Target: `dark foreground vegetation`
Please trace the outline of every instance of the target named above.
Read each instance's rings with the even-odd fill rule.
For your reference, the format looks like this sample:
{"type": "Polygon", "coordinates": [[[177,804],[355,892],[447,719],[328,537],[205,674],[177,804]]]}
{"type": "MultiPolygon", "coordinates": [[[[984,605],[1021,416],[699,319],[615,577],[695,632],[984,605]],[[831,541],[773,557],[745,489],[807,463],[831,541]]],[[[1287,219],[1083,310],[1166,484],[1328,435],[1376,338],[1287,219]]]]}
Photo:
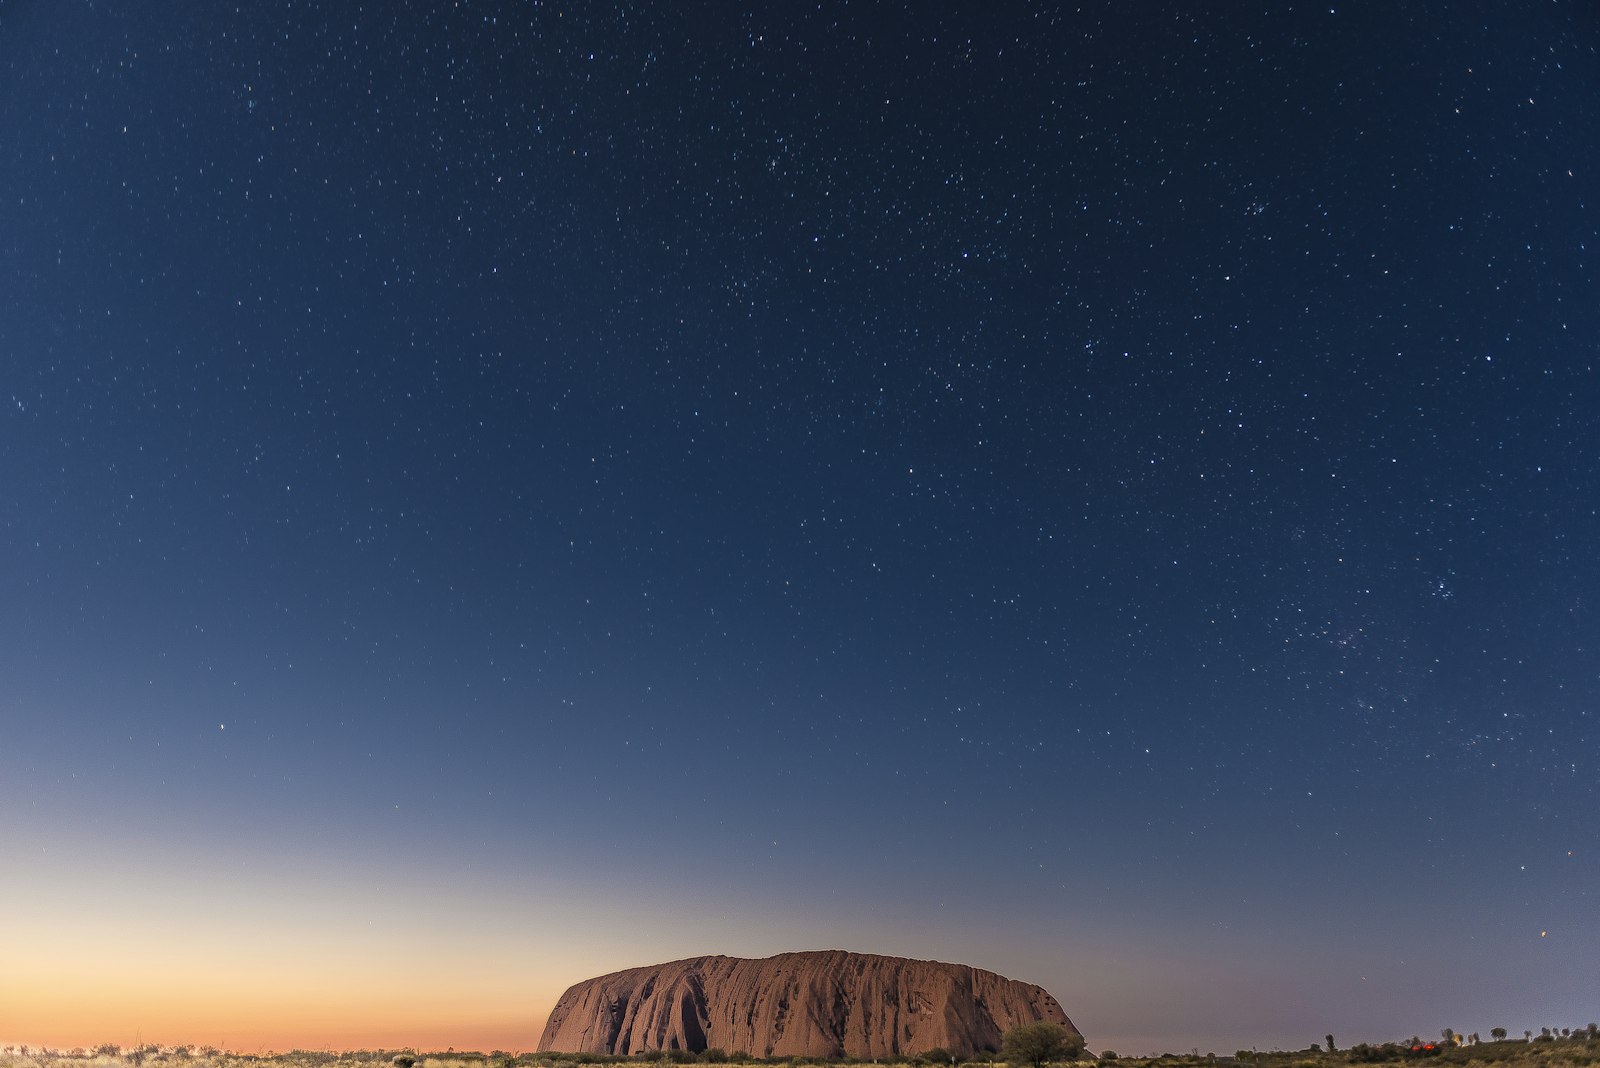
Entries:
{"type": "Polygon", "coordinates": [[[1501,1027],[1490,1030],[1488,1038],[1445,1031],[1437,1039],[1414,1036],[1400,1041],[1339,1047],[1331,1034],[1299,1051],[1238,1050],[1230,1055],[1194,1051],[1153,1056],[1120,1056],[1113,1050],[1083,1051],[1069,1031],[1059,1037],[1061,1045],[1023,1046],[1012,1033],[1004,1049],[971,1057],[953,1056],[943,1049],[877,1061],[753,1057],[743,1051],[658,1051],[630,1056],[607,1056],[599,1054],[435,1051],[380,1049],[343,1051],[309,1050],[245,1053],[208,1047],[144,1045],[124,1048],[109,1043],[93,1048],[56,1049],[15,1046],[0,1046],[0,1068],[575,1068],[580,1065],[634,1065],[660,1068],[688,1064],[835,1066],[876,1064],[931,1068],[943,1065],[1020,1068],[1046,1064],[1071,1064],[1123,1068],[1339,1068],[1370,1065],[1402,1065],[1406,1068],[1585,1068],[1600,1065],[1600,1028],[1592,1023],[1580,1028],[1547,1028],[1510,1037],[1501,1027]]]}

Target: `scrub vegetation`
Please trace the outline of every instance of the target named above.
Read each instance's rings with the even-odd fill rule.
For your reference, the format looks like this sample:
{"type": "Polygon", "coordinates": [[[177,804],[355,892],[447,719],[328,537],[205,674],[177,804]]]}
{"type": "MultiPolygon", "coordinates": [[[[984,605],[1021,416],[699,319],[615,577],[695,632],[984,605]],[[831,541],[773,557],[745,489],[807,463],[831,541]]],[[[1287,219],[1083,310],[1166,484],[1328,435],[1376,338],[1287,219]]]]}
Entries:
{"type": "MultiPolygon", "coordinates": [[[[622,1057],[591,1054],[386,1050],[254,1052],[242,1053],[209,1047],[144,1045],[125,1049],[108,1043],[94,1048],[56,1049],[0,1045],[0,1068],[575,1068],[580,1065],[634,1065],[661,1068],[684,1064],[769,1065],[903,1065],[907,1068],[932,1068],[939,1064],[1032,1068],[1024,1059],[1010,1065],[999,1052],[965,1060],[940,1049],[892,1060],[867,1061],[796,1058],[754,1058],[741,1051],[670,1051],[622,1057]]],[[[1332,1034],[1300,1051],[1239,1050],[1230,1055],[1193,1052],[1146,1057],[1122,1056],[1111,1050],[1077,1053],[1069,1047],[1055,1063],[1124,1068],[1343,1068],[1347,1066],[1395,1065],[1411,1068],[1579,1068],[1600,1065],[1600,1028],[1592,1023],[1580,1028],[1543,1028],[1539,1032],[1523,1031],[1518,1037],[1496,1038],[1505,1031],[1495,1027],[1487,1039],[1448,1030],[1435,1040],[1415,1036],[1402,1041],[1336,1047],[1332,1034]]]]}

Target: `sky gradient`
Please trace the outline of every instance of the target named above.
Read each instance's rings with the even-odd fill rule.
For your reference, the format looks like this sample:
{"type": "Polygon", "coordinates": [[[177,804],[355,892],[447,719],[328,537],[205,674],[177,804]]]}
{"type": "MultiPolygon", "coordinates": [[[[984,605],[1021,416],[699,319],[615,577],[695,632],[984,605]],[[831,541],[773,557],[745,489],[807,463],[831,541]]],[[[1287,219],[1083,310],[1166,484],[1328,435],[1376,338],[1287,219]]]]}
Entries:
{"type": "Polygon", "coordinates": [[[176,3],[156,10],[65,0],[0,7],[0,911],[0,1042],[530,1049],[562,988],[603,971],[695,955],[837,948],[964,962],[1047,987],[1098,1049],[1207,1051],[1589,1023],[1600,987],[1600,670],[1599,17],[1587,3],[1461,4],[711,5],[176,3]]]}

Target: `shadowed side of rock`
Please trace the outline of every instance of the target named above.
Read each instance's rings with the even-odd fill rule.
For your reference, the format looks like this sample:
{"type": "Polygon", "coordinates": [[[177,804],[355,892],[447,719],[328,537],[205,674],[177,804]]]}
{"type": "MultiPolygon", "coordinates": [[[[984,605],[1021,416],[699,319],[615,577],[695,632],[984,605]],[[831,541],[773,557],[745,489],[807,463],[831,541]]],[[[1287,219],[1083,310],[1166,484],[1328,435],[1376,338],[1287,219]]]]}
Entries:
{"type": "Polygon", "coordinates": [[[1056,1000],[1042,988],[963,965],[839,951],[818,951],[751,959],[710,956],[627,970],[577,983],[556,1002],[539,1043],[538,1050],[622,1054],[671,1049],[743,1051],[758,1057],[781,1056],[875,1058],[918,1053],[938,1046],[960,1055],[998,1049],[1004,1031],[1017,1024],[1046,1020],[1077,1031],[1056,1000]]]}

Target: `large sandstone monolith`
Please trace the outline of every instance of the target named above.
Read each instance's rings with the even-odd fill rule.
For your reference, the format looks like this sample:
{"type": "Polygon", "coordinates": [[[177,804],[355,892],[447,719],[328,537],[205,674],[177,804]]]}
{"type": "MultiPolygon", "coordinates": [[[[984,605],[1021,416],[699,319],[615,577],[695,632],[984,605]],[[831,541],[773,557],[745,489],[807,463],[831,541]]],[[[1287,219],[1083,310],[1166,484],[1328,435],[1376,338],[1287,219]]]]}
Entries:
{"type": "Polygon", "coordinates": [[[884,1058],[942,1047],[959,1056],[999,1048],[1003,1032],[1017,1024],[1045,1020],[1077,1031],[1056,1000],[1042,988],[968,966],[833,950],[787,953],[760,960],[709,956],[626,970],[580,982],[567,990],[554,1007],[539,1042],[538,1050],[619,1054],[678,1049],[698,1052],[710,1048],[762,1056],[884,1058]]]}

